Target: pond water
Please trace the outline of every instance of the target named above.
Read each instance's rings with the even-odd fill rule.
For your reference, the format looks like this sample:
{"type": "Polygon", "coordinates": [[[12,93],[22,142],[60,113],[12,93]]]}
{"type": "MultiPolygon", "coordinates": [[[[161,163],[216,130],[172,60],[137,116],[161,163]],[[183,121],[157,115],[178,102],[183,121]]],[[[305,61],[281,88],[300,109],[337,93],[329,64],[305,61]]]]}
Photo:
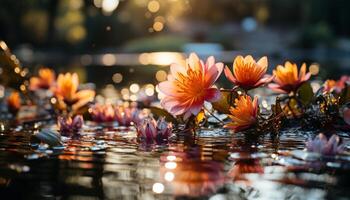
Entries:
{"type": "MultiPolygon", "coordinates": [[[[303,131],[298,128],[287,128],[283,130],[278,138],[267,136],[253,139],[247,137],[243,134],[233,134],[223,129],[203,129],[197,131],[194,138],[188,133],[183,133],[173,137],[169,145],[159,146],[148,146],[140,145],[135,142],[136,132],[131,128],[105,128],[98,126],[91,126],[86,128],[80,137],[74,138],[64,138],[64,148],[51,148],[31,142],[31,136],[35,130],[27,127],[25,129],[20,127],[0,134],[0,199],[210,199],[214,200],[229,199],[348,199],[350,195],[350,166],[349,147],[345,155],[334,158],[321,158],[303,151],[306,139],[316,133],[303,131]]],[[[339,133],[344,141],[349,141],[348,133],[339,133]]]]}

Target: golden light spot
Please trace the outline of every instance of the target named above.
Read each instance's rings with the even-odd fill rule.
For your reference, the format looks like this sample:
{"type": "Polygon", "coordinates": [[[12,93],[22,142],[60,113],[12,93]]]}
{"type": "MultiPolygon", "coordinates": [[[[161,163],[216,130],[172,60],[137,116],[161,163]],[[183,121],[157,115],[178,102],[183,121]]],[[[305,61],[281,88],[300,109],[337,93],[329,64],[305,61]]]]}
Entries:
{"type": "Polygon", "coordinates": [[[165,168],[170,169],[175,169],[177,167],[177,163],[175,162],[170,161],[165,163],[165,168]]]}
{"type": "Polygon", "coordinates": [[[167,156],[167,160],[171,161],[175,161],[176,160],[176,156],[172,155],[168,155],[170,156],[167,156]]]}
{"type": "Polygon", "coordinates": [[[108,15],[109,14],[110,14],[117,8],[119,4],[119,0],[103,0],[102,3],[102,9],[104,13],[108,15]]]}
{"type": "Polygon", "coordinates": [[[118,83],[122,82],[123,78],[123,75],[120,73],[115,73],[112,78],[113,82],[118,83]]]}
{"type": "Polygon", "coordinates": [[[26,89],[25,85],[21,84],[23,85],[20,85],[20,89],[21,91],[25,91],[26,89]]]}
{"type": "Polygon", "coordinates": [[[112,54],[106,54],[102,56],[102,63],[107,66],[111,66],[115,64],[116,62],[116,56],[112,54]]]}
{"type": "Polygon", "coordinates": [[[148,84],[147,86],[146,84],[145,92],[147,96],[153,96],[155,92],[154,90],[154,86],[152,84],[148,84]]]}
{"type": "Polygon", "coordinates": [[[57,99],[55,98],[51,98],[50,101],[52,104],[56,104],[57,103],[57,99]]]}
{"type": "Polygon", "coordinates": [[[317,75],[319,72],[319,64],[318,63],[314,63],[310,65],[309,70],[312,75],[317,75]]]}
{"type": "Polygon", "coordinates": [[[69,30],[67,34],[67,40],[72,43],[76,43],[79,42],[85,38],[86,34],[86,30],[83,26],[79,25],[77,25],[70,29],[69,30]]]}
{"type": "Polygon", "coordinates": [[[134,83],[130,85],[130,88],[129,88],[132,93],[137,93],[139,91],[140,87],[137,83],[134,83]]]}
{"type": "Polygon", "coordinates": [[[158,1],[154,0],[153,0],[149,2],[148,5],[148,9],[149,11],[154,13],[158,11],[160,9],[160,5],[158,1]]]}
{"type": "Polygon", "coordinates": [[[129,93],[129,89],[128,88],[124,88],[121,90],[121,94],[124,95],[128,95],[129,93]]]}
{"type": "Polygon", "coordinates": [[[155,16],[154,22],[158,22],[165,23],[165,18],[162,16],[157,16],[156,18],[155,16]]]}
{"type": "Polygon", "coordinates": [[[174,173],[172,172],[166,172],[164,176],[164,179],[169,182],[173,181],[175,177],[174,173]]]}
{"type": "Polygon", "coordinates": [[[158,32],[162,30],[163,30],[164,26],[162,22],[155,22],[153,25],[153,29],[158,32]]]}
{"type": "Polygon", "coordinates": [[[0,41],[0,45],[1,49],[5,50],[9,49],[8,48],[5,42],[4,41],[0,41]]]}
{"type": "Polygon", "coordinates": [[[137,96],[134,94],[130,96],[130,100],[133,101],[137,101],[137,96]]]}
{"type": "Polygon", "coordinates": [[[160,71],[157,71],[155,76],[156,76],[157,81],[161,82],[166,80],[167,78],[167,72],[163,70],[158,70],[160,71]]]}
{"type": "Polygon", "coordinates": [[[154,193],[158,193],[159,194],[163,192],[164,190],[164,185],[161,183],[154,183],[152,189],[154,193]]]}
{"type": "Polygon", "coordinates": [[[20,68],[18,67],[17,66],[14,70],[15,73],[20,73],[20,68]]]}
{"type": "Polygon", "coordinates": [[[149,54],[147,53],[143,53],[141,54],[140,54],[139,58],[139,62],[143,65],[148,65],[149,63],[149,54]]]}
{"type": "Polygon", "coordinates": [[[93,0],[94,5],[98,8],[101,8],[102,6],[102,0],[93,0]]]}

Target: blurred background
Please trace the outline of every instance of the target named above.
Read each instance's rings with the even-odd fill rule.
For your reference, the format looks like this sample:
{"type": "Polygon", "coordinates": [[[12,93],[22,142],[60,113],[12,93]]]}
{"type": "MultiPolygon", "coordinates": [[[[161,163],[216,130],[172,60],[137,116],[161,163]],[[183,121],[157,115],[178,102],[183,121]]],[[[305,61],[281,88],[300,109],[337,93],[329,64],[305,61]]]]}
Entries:
{"type": "Polygon", "coordinates": [[[154,95],[157,83],[166,79],[166,75],[170,63],[179,61],[191,52],[197,52],[203,59],[212,54],[218,60],[230,65],[237,54],[252,54],[255,58],[266,55],[269,57],[269,72],[278,64],[283,64],[287,59],[299,63],[306,62],[320,79],[329,78],[337,78],[342,74],[350,74],[350,1],[346,0],[182,0],[25,0],[21,1],[0,0],[0,39],[4,40],[23,64],[32,74],[41,66],[53,67],[57,72],[71,71],[78,72],[82,80],[96,83],[97,88],[124,90],[124,97],[129,98],[141,88],[149,88],[147,95],[154,95]]]}

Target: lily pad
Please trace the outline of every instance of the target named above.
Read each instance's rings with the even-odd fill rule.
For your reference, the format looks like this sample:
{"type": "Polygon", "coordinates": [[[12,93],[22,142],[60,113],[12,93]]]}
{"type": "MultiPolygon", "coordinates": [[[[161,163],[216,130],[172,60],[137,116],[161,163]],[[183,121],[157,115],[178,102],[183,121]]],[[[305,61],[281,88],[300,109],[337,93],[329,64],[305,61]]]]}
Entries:
{"type": "Polygon", "coordinates": [[[308,105],[313,100],[314,94],[310,83],[305,83],[301,85],[297,92],[299,99],[303,105],[308,105]]]}

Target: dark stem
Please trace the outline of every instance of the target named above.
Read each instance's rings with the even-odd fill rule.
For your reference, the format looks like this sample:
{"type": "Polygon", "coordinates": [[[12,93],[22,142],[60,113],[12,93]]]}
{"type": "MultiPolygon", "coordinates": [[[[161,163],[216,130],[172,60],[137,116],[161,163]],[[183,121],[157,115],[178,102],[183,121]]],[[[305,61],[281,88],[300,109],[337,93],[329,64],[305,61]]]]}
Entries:
{"type": "Polygon", "coordinates": [[[222,124],[220,125],[224,125],[224,122],[220,119],[217,117],[204,106],[205,107],[203,107],[205,111],[206,111],[219,122],[222,124]]]}

